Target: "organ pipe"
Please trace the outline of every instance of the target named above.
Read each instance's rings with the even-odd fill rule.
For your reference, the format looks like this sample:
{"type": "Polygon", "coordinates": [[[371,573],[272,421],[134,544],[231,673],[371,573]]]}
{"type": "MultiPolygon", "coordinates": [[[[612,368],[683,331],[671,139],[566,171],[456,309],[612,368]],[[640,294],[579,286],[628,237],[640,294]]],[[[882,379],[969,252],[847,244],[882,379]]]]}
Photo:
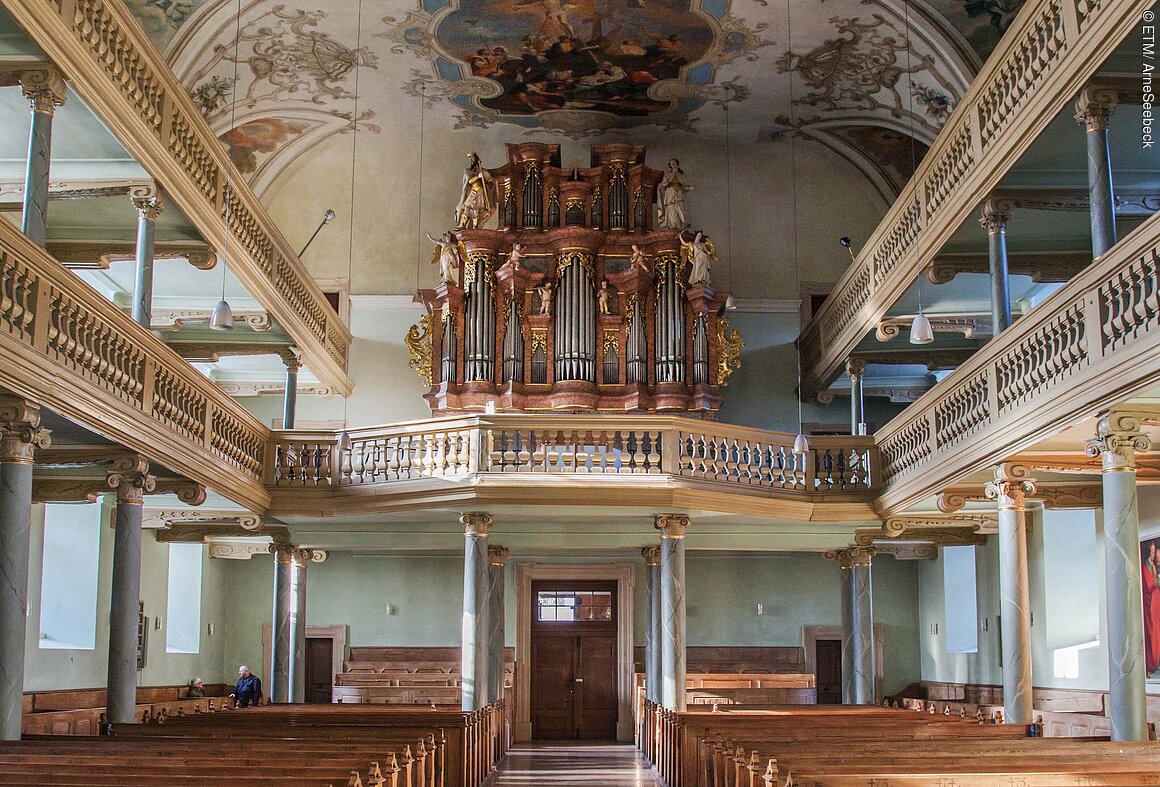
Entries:
{"type": "Polygon", "coordinates": [[[495,334],[495,305],[492,287],[492,257],[480,254],[473,259],[475,270],[474,280],[470,283],[466,300],[467,322],[465,326],[465,382],[494,380],[495,334]]]}

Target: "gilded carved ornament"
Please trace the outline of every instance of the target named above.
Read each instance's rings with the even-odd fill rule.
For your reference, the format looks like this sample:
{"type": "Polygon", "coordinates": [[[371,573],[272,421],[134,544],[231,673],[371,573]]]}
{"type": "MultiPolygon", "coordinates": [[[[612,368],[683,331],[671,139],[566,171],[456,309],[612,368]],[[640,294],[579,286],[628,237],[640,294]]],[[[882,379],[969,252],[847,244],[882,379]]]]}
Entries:
{"type": "Polygon", "coordinates": [[[656,545],[645,546],[641,551],[646,565],[655,566],[660,564],[660,548],[656,545]]]}
{"type": "Polygon", "coordinates": [[[464,266],[464,287],[467,288],[475,282],[479,271],[483,270],[483,276],[490,280],[495,268],[496,256],[494,252],[484,249],[473,249],[467,251],[464,266]]]}
{"type": "Polygon", "coordinates": [[[433,365],[433,337],[431,331],[432,314],[426,314],[421,317],[419,324],[410,327],[405,337],[405,342],[410,353],[409,366],[416,371],[427,386],[432,385],[433,365]]]}
{"type": "Polygon", "coordinates": [[[474,537],[487,538],[494,523],[494,518],[492,514],[485,512],[466,512],[460,515],[460,521],[465,529],[465,535],[469,537],[474,537]]]}
{"type": "Polygon", "coordinates": [[[718,359],[717,374],[717,384],[723,386],[727,385],[730,376],[741,367],[741,353],[744,347],[744,342],[736,328],[729,333],[730,326],[727,320],[723,317],[717,320],[718,359]]]}
{"type": "Polygon", "coordinates": [[[506,547],[493,545],[488,547],[488,562],[490,566],[497,567],[503,567],[510,554],[510,550],[506,547]]]}
{"type": "Polygon", "coordinates": [[[837,561],[842,569],[857,567],[869,567],[873,556],[877,551],[874,547],[868,546],[855,546],[823,552],[824,559],[837,561]]]}
{"type": "Polygon", "coordinates": [[[680,514],[660,514],[655,516],[654,527],[661,532],[662,539],[679,540],[685,538],[685,531],[690,525],[690,520],[688,516],[680,514]]]}

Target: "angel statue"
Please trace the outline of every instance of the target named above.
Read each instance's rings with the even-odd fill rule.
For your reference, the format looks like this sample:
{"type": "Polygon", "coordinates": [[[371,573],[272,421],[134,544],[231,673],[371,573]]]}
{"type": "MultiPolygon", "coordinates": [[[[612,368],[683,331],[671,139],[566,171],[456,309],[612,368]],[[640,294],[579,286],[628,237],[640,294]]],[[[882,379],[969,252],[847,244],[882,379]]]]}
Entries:
{"type": "Polygon", "coordinates": [[[699,230],[691,241],[687,240],[683,230],[678,237],[682,246],[682,250],[687,259],[692,259],[692,266],[688,278],[688,285],[699,284],[709,285],[710,281],[710,269],[711,261],[720,259],[711,240],[705,237],[699,230]]]}
{"type": "Polygon", "coordinates": [[[539,287],[535,288],[540,298],[540,315],[546,315],[551,313],[552,289],[550,284],[546,283],[539,287]]]}
{"type": "Polygon", "coordinates": [[[646,253],[636,244],[632,244],[631,265],[639,268],[646,274],[650,272],[648,267],[646,253]]]}
{"type": "Polygon", "coordinates": [[[509,261],[513,268],[513,270],[518,270],[520,267],[520,260],[525,255],[522,244],[518,243],[514,243],[509,253],[509,261]]]}
{"type": "Polygon", "coordinates": [[[445,283],[457,285],[459,276],[459,265],[461,258],[459,247],[460,243],[452,231],[446,231],[438,240],[427,233],[429,239],[436,247],[431,264],[439,264],[440,280],[445,283]]]}
{"type": "Polygon", "coordinates": [[[694,188],[680,179],[684,174],[678,159],[674,158],[669,160],[666,171],[657,191],[657,222],[660,227],[671,230],[683,230],[689,226],[685,212],[685,193],[694,188]]]}
{"type": "Polygon", "coordinates": [[[497,199],[495,179],[487,169],[482,167],[479,156],[473,152],[468,154],[468,164],[464,171],[460,199],[455,212],[456,229],[478,229],[495,213],[497,199]]]}

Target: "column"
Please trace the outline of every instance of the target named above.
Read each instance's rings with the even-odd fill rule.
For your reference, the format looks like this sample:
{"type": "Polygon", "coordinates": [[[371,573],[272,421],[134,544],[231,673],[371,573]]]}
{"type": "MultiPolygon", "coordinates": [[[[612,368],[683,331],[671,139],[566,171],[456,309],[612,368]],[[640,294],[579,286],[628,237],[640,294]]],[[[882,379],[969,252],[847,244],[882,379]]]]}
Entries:
{"type": "Polygon", "coordinates": [[[660,643],[662,639],[661,631],[660,546],[653,545],[641,549],[646,565],[645,583],[646,587],[645,667],[646,696],[651,702],[660,703],[659,687],[662,664],[660,643]]]}
{"type": "Polygon", "coordinates": [[[286,378],[284,396],[283,419],[283,429],[295,429],[298,374],[300,369],[301,363],[297,355],[291,351],[283,355],[283,360],[286,367],[286,378]]]}
{"type": "Polygon", "coordinates": [[[855,704],[854,679],[855,672],[854,663],[854,647],[853,576],[849,568],[849,550],[843,549],[833,554],[827,553],[826,557],[838,559],[840,567],[840,599],[842,634],[841,647],[842,665],[841,698],[842,704],[855,704]]]}
{"type": "Polygon", "coordinates": [[[865,435],[867,431],[864,413],[863,376],[866,364],[864,360],[850,358],[846,363],[846,371],[850,378],[851,390],[851,435],[865,435]]]}
{"type": "Polygon", "coordinates": [[[489,581],[487,539],[494,520],[491,514],[482,512],[469,512],[461,515],[460,520],[465,529],[464,582],[461,651],[462,664],[461,675],[462,709],[469,712],[480,709],[487,705],[488,673],[488,591],[489,581]]]}
{"type": "Polygon", "coordinates": [[[150,328],[154,270],[155,223],[162,210],[162,198],[153,186],[141,189],[135,189],[130,195],[138,214],[137,235],[135,253],[136,272],[132,308],[132,318],[140,325],[146,328],[150,328]]]}
{"type": "Polygon", "coordinates": [[[110,608],[110,626],[107,683],[107,719],[113,723],[133,723],[135,719],[140,605],[141,541],[143,495],[155,489],[156,479],[148,473],[149,467],[146,459],[137,454],[113,460],[107,476],[108,488],[116,490],[117,500],[116,507],[110,608]]]}
{"type": "Polygon", "coordinates": [[[1004,462],[995,468],[993,481],[987,484],[985,491],[987,498],[998,500],[1000,599],[1004,719],[1008,724],[1030,724],[1033,720],[1032,692],[1031,611],[1029,593],[1025,500],[1026,495],[1034,493],[1036,486],[1026,467],[1004,462]]]}
{"type": "Polygon", "coordinates": [[[853,547],[848,550],[849,556],[849,567],[842,570],[850,575],[850,605],[852,617],[851,636],[852,672],[852,700],[854,704],[876,704],[876,664],[874,638],[871,560],[875,550],[864,547],[853,547]]]}
{"type": "Polygon", "coordinates": [[[53,67],[44,67],[22,72],[21,77],[22,92],[31,103],[32,117],[27,162],[21,231],[33,242],[41,246],[45,245],[47,233],[47,213],[49,197],[49,178],[52,122],[55,108],[64,104],[66,92],[64,81],[53,67]]]}
{"type": "Polygon", "coordinates": [[[289,633],[290,642],[288,671],[290,692],[289,701],[295,703],[305,703],[306,675],[306,664],[305,659],[307,619],[306,614],[307,590],[307,569],[314,556],[313,550],[294,547],[291,551],[292,575],[292,604],[290,608],[289,633]]]}
{"type": "Polygon", "coordinates": [[[997,336],[1011,325],[1011,317],[1008,264],[1005,229],[1011,214],[1004,203],[1002,207],[993,200],[989,200],[985,203],[980,223],[988,233],[988,244],[991,284],[992,324],[992,335],[997,336]]]}
{"type": "Polygon", "coordinates": [[[1082,90],[1076,105],[1075,120],[1086,128],[1086,136],[1089,190],[1089,204],[1093,258],[1098,258],[1116,243],[1114,195],[1108,136],[1108,123],[1118,99],[1115,91],[1089,88],[1082,90]]]}
{"type": "Polygon", "coordinates": [[[22,702],[26,637],[30,531],[34,451],[49,446],[49,431],[41,427],[39,407],[16,397],[0,396],[0,740],[20,740],[22,724],[22,702]]]}
{"type": "Polygon", "coordinates": [[[660,560],[661,608],[661,660],[660,703],[669,710],[682,711],[686,710],[686,646],[685,635],[686,613],[685,584],[685,532],[690,523],[687,516],[676,514],[656,515],[654,526],[661,532],[660,560]]]}
{"type": "Polygon", "coordinates": [[[274,558],[273,592],[270,663],[267,684],[265,688],[268,701],[272,703],[290,702],[290,666],[292,646],[291,619],[293,579],[294,545],[282,542],[275,542],[268,547],[274,558]]]}
{"type": "Polygon", "coordinates": [[[492,703],[502,700],[504,695],[505,639],[505,599],[506,561],[510,550],[501,546],[490,546],[487,551],[489,576],[488,595],[488,702],[492,703]]]}
{"type": "Polygon", "coordinates": [[[1113,741],[1147,740],[1145,664],[1135,453],[1150,449],[1149,437],[1141,433],[1141,419],[1132,413],[1112,411],[1099,419],[1096,437],[1087,442],[1088,455],[1101,456],[1102,470],[1106,603],[1110,683],[1109,704],[1113,741]]]}

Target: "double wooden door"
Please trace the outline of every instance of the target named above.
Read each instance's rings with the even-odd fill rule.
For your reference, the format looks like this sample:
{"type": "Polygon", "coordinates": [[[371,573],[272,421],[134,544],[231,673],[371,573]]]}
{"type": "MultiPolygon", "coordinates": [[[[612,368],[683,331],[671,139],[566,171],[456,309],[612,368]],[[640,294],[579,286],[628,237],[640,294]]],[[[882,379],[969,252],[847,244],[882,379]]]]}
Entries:
{"type": "Polygon", "coordinates": [[[616,583],[574,582],[538,582],[533,584],[531,719],[533,738],[539,740],[615,740],[618,711],[617,680],[616,583]]]}

